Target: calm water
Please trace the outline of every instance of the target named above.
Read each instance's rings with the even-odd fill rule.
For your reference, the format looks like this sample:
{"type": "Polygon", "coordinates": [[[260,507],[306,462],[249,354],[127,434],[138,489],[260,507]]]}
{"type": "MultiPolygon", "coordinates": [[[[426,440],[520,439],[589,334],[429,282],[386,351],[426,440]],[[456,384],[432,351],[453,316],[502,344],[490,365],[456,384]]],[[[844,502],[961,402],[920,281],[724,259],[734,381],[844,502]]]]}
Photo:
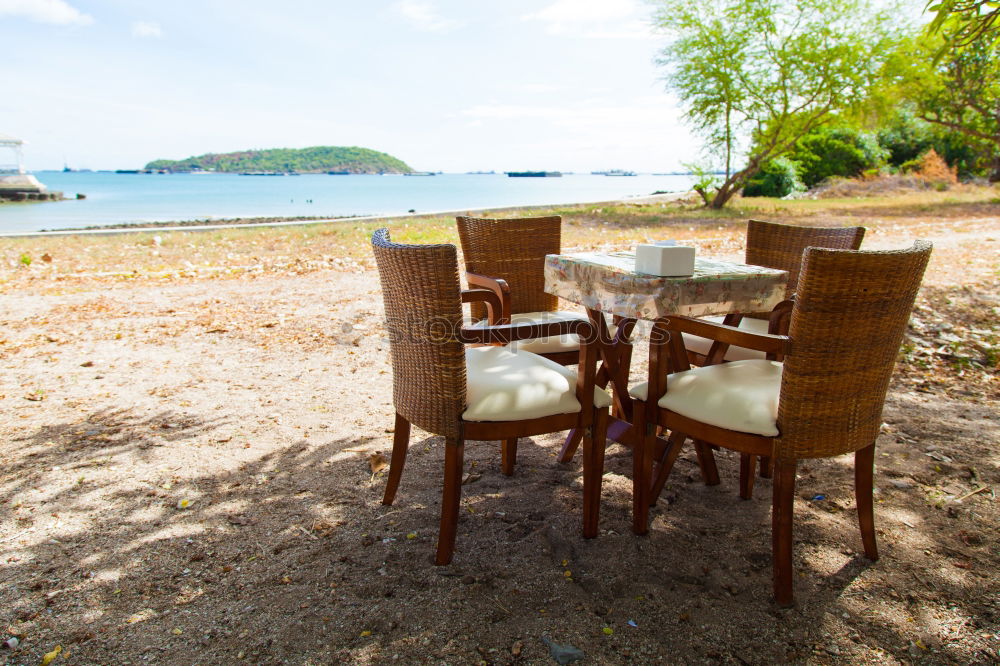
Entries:
{"type": "Polygon", "coordinates": [[[42,172],[34,175],[51,190],[63,191],[68,198],[83,192],[87,199],[25,204],[0,204],[0,232],[22,232],[127,223],[256,217],[383,215],[406,213],[410,210],[424,212],[601,201],[623,197],[648,195],[656,191],[684,191],[690,188],[692,177],[679,175],[620,177],[567,174],[560,178],[510,178],[502,174],[447,174],[415,177],[358,175],[242,176],[230,174],[131,174],[42,172]]]}

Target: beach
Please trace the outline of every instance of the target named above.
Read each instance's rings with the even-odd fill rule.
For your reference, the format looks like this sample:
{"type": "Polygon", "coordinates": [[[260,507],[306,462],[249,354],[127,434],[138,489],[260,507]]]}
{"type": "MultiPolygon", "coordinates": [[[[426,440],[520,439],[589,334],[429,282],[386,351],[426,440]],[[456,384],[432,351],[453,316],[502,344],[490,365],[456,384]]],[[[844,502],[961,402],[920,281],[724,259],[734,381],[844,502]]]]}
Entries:
{"type": "Polygon", "coordinates": [[[465,174],[451,173],[428,176],[303,174],[294,176],[253,177],[230,173],[174,173],[49,172],[36,174],[49,189],[64,191],[69,198],[82,193],[85,199],[27,204],[0,204],[0,234],[136,225],[161,226],[168,224],[232,224],[234,220],[323,219],[387,215],[531,205],[554,205],[570,202],[593,202],[688,190],[693,182],[690,175],[647,174],[628,177],[611,177],[589,174],[568,174],[559,178],[510,178],[502,173],[465,174]]]}
{"type": "MultiPolygon", "coordinates": [[[[68,663],[373,663],[554,663],[541,637],[585,651],[588,663],[988,663],[996,659],[1000,520],[994,492],[1000,483],[997,363],[1000,253],[1000,201],[994,187],[867,200],[740,202],[719,214],[668,197],[518,210],[518,214],[561,214],[564,251],[625,249],[645,240],[674,239],[695,245],[699,255],[741,261],[747,217],[814,225],[865,225],[865,250],[907,247],[920,237],[936,244],[887,401],[876,451],[876,525],[883,557],[875,564],[863,559],[855,518],[851,466],[842,458],[800,464],[795,513],[797,607],[781,610],[771,602],[770,480],[760,478],[751,501],[737,498],[738,455],[718,454],[722,485],[703,486],[693,452],[684,450],[645,537],[631,534],[631,456],[616,444],[607,449],[599,537],[581,539],[582,463],[557,464],[558,434],[521,440],[515,477],[502,476],[497,442],[469,442],[456,560],[445,568],[431,565],[439,515],[444,440],[417,430],[394,506],[380,505],[393,426],[392,376],[379,282],[367,239],[373,229],[387,225],[398,243],[458,242],[453,216],[350,220],[327,224],[0,239],[0,295],[2,299],[0,406],[0,617],[7,636],[20,639],[7,664],[36,664],[59,644],[68,663]]],[[[646,349],[637,340],[632,381],[646,373],[646,349]]]]}

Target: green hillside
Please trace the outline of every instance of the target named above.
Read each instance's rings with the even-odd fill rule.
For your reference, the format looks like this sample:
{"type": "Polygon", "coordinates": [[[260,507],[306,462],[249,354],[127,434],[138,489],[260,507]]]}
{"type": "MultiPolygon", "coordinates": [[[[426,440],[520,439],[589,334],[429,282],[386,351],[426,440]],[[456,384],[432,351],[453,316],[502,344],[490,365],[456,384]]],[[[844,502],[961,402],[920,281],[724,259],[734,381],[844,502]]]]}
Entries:
{"type": "Polygon", "coordinates": [[[183,172],[199,170],[222,172],[287,172],[310,173],[334,171],[362,174],[395,173],[408,173],[413,170],[402,161],[385,153],[359,147],[318,146],[299,149],[281,148],[277,149],[251,150],[220,154],[211,153],[179,160],[156,160],[148,163],[144,169],[183,172]]]}

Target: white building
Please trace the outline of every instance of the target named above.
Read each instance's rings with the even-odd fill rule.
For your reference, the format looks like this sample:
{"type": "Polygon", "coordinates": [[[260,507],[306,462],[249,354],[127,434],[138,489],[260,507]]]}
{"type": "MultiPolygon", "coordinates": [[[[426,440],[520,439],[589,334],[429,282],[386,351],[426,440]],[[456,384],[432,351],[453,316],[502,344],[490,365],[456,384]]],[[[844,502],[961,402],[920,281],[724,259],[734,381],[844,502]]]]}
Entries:
{"type": "Polygon", "coordinates": [[[22,140],[0,133],[0,191],[9,192],[45,192],[47,188],[32,175],[26,173],[23,165],[22,140]],[[13,152],[14,162],[10,162],[10,155],[8,151],[13,152]]]}

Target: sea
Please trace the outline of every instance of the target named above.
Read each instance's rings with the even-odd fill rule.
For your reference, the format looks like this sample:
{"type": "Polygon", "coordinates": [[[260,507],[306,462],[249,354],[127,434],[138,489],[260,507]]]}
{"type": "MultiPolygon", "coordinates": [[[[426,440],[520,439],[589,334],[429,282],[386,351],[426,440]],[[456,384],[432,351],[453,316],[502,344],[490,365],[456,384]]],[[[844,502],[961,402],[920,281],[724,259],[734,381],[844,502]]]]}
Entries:
{"type": "Polygon", "coordinates": [[[70,200],[0,204],[0,235],[125,224],[201,220],[208,222],[241,218],[329,217],[372,216],[461,211],[506,207],[596,202],[668,192],[688,191],[695,180],[688,174],[617,176],[566,173],[561,177],[509,177],[502,173],[446,173],[422,176],[305,174],[268,176],[227,174],[166,174],[40,171],[33,173],[49,190],[62,191],[70,200]]]}

